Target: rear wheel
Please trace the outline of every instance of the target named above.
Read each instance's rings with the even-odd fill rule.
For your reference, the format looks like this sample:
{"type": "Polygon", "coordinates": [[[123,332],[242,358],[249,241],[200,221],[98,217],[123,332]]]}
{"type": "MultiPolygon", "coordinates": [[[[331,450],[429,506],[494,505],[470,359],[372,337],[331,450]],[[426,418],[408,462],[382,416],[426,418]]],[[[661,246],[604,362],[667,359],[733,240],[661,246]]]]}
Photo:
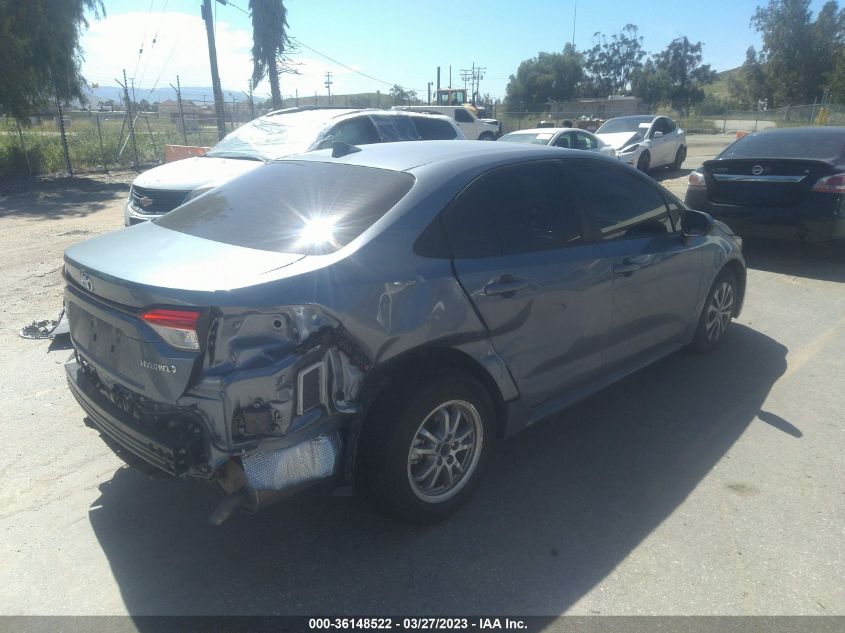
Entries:
{"type": "Polygon", "coordinates": [[[685,146],[681,146],[677,151],[673,165],[674,169],[680,170],[686,158],[687,151],[685,146]]]}
{"type": "Polygon", "coordinates": [[[398,395],[379,409],[363,439],[364,473],[371,492],[394,514],[413,523],[432,523],[448,516],[468,498],[477,484],[489,455],[495,435],[494,410],[490,397],[482,385],[464,373],[448,371],[421,387],[398,395]]]}
{"type": "Polygon", "coordinates": [[[650,164],[650,154],[648,151],[644,151],[638,159],[637,164],[637,169],[645,173],[649,172],[650,164]]]}
{"type": "Polygon", "coordinates": [[[735,276],[732,271],[725,269],[718,275],[709,293],[702,311],[692,346],[695,351],[706,352],[715,349],[721,342],[733,317],[737,299],[737,285],[735,276]]]}

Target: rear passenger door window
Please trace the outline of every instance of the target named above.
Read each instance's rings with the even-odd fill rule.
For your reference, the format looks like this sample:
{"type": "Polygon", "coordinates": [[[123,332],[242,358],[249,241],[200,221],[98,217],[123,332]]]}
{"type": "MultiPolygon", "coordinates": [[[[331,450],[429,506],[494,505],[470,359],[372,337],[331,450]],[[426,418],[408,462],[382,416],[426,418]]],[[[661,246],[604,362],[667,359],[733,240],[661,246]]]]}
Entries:
{"type": "Polygon", "coordinates": [[[456,258],[510,255],[561,248],[583,242],[583,228],[575,197],[557,163],[552,161],[543,161],[498,170],[476,181],[457,199],[455,205],[444,215],[444,224],[450,245],[456,258]]]}
{"type": "Polygon", "coordinates": [[[577,180],[581,184],[583,196],[593,211],[593,218],[600,237],[603,241],[637,238],[653,235],[664,235],[674,232],[664,197],[660,192],[623,168],[594,161],[573,161],[572,168],[577,180]]]}
{"type": "Polygon", "coordinates": [[[333,142],[342,142],[351,145],[357,145],[375,143],[380,141],[371,122],[367,117],[360,117],[341,122],[333,127],[326,137],[333,142]]]}
{"type": "Polygon", "coordinates": [[[411,117],[422,140],[452,140],[458,137],[457,131],[453,125],[447,120],[430,117],[420,116],[411,117]]]}
{"type": "Polygon", "coordinates": [[[420,136],[410,117],[406,115],[395,115],[389,116],[381,115],[371,116],[381,142],[389,142],[409,140],[418,140],[420,136]]]}

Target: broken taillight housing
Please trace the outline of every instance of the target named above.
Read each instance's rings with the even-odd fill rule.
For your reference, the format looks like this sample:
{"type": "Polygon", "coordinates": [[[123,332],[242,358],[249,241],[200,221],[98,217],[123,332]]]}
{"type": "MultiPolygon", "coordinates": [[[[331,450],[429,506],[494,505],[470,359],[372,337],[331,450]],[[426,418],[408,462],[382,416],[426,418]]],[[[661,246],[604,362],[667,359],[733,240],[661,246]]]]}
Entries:
{"type": "Polygon", "coordinates": [[[813,186],[812,191],[817,192],[832,193],[836,193],[840,194],[845,193],[845,173],[840,173],[821,178],[813,186]]]}
{"type": "Polygon", "coordinates": [[[197,331],[197,326],[201,313],[193,310],[153,309],[144,312],[140,315],[142,320],[160,335],[165,342],[178,349],[189,350],[199,350],[199,341],[197,331]]]}

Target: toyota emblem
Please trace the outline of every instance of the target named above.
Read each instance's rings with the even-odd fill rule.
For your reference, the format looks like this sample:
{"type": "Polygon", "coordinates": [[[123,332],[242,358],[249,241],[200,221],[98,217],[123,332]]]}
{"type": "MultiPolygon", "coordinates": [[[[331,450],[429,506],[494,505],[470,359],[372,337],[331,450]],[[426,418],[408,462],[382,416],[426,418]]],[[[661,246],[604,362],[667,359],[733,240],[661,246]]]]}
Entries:
{"type": "Polygon", "coordinates": [[[81,270],[79,278],[80,285],[84,288],[89,292],[93,292],[93,281],[88,273],[81,270]]]}
{"type": "Polygon", "coordinates": [[[751,170],[752,174],[757,176],[761,175],[764,171],[764,170],[763,166],[759,165],[754,165],[751,170]]]}

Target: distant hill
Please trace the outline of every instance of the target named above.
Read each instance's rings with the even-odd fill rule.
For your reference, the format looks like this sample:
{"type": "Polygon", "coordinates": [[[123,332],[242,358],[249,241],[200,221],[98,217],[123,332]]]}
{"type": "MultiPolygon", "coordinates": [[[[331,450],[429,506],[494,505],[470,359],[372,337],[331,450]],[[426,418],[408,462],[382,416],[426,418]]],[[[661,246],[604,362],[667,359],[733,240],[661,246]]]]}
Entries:
{"type": "MultiPolygon", "coordinates": [[[[362,107],[375,107],[388,108],[394,105],[393,99],[386,93],[371,92],[346,95],[332,95],[331,105],[357,108],[362,107]]],[[[121,102],[123,98],[123,90],[118,86],[101,86],[88,90],[89,100],[92,106],[96,106],[99,102],[110,100],[121,102]]],[[[147,89],[135,89],[135,100],[140,102],[144,98],[150,103],[176,99],[176,92],[167,85],[151,91],[147,89]]],[[[199,87],[181,86],[182,98],[199,104],[213,104],[213,91],[211,87],[199,87]]],[[[328,95],[319,93],[315,95],[302,95],[297,99],[285,96],[282,107],[292,107],[297,104],[302,105],[329,105],[328,95]]],[[[233,97],[239,103],[247,103],[247,96],[241,92],[223,89],[223,95],[226,102],[231,102],[233,97]]],[[[267,97],[255,95],[256,104],[262,103],[267,97]]],[[[414,103],[424,103],[424,101],[417,101],[414,103]]]]}
{"type": "Polygon", "coordinates": [[[736,75],[741,71],[741,67],[738,67],[717,73],[716,80],[712,83],[703,87],[705,95],[721,99],[726,99],[730,98],[729,85],[728,81],[730,77],[736,75]]]}

